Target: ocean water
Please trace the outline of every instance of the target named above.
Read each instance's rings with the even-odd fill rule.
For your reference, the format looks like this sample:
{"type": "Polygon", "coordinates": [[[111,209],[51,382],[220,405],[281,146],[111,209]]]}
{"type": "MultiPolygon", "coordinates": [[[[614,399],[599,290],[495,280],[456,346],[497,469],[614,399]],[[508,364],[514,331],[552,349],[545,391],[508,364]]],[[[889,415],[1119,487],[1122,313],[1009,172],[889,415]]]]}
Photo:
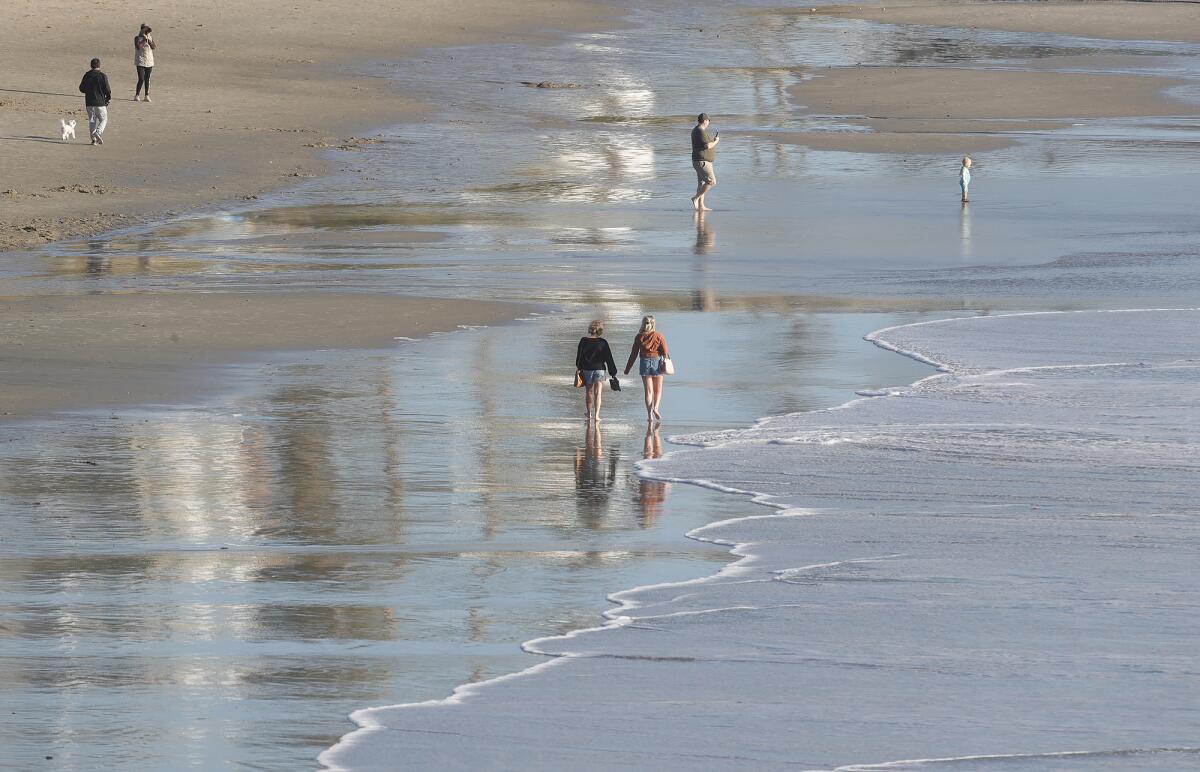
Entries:
{"type": "Polygon", "coordinates": [[[803,412],[764,421],[750,429],[684,436],[701,447],[641,464],[648,479],[695,484],[750,496],[777,511],[721,522],[691,531],[692,539],[730,546],[737,560],[710,577],[620,591],[604,626],[528,642],[525,650],[555,658],[516,676],[460,689],[450,699],[361,712],[354,717],[363,727],[322,758],[335,768],[374,769],[401,755],[412,769],[605,769],[1195,769],[1200,760],[1196,734],[1199,624],[1195,549],[1200,533],[1196,480],[1200,467],[1196,397],[1200,376],[1194,330],[1200,310],[1013,314],[902,326],[873,334],[878,345],[939,365],[943,373],[831,410],[803,412]]]}

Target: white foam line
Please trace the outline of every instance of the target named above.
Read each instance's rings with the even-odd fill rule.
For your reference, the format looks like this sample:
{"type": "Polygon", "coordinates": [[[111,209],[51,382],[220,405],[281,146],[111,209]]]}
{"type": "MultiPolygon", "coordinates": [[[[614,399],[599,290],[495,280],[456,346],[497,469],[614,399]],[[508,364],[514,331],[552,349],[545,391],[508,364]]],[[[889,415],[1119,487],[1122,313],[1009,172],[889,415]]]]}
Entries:
{"type": "Polygon", "coordinates": [[[797,576],[805,572],[847,565],[881,562],[906,556],[906,553],[894,553],[885,555],[815,564],[793,568],[776,570],[772,572],[777,575],[779,581],[786,581],[793,576],[797,576]]]}
{"type": "MultiPolygon", "coordinates": [[[[919,379],[908,386],[885,389],[869,393],[860,393],[858,397],[836,406],[808,411],[802,411],[758,418],[746,429],[729,431],[724,434],[733,436],[764,427],[767,423],[792,416],[807,414],[811,415],[849,409],[867,400],[904,396],[904,390],[914,388],[933,380],[953,375],[967,375],[979,377],[1054,369],[1080,369],[1131,366],[1136,363],[1118,362],[1078,365],[1043,365],[975,372],[955,371],[950,365],[903,348],[884,339],[886,333],[909,328],[1015,317],[1045,316],[1077,314],[1168,312],[1200,311],[1200,307],[1167,308],[1089,309],[1065,311],[1041,311],[945,318],[885,327],[867,334],[863,339],[881,348],[937,369],[938,373],[919,379]]],[[[659,481],[692,483],[694,481],[653,476],[649,471],[649,465],[667,463],[675,454],[693,452],[692,448],[720,448],[735,444],[769,444],[777,441],[764,439],[692,440],[701,433],[689,435],[673,435],[666,438],[673,444],[690,446],[688,450],[670,451],[659,458],[635,463],[635,470],[640,477],[659,481]]],[[[751,496],[753,503],[770,504],[759,500],[752,491],[731,490],[727,491],[751,496]]],[[[715,490],[724,490],[723,486],[714,483],[698,481],[694,483],[715,490]]]]}
{"type": "Polygon", "coordinates": [[[1171,753],[1200,753],[1200,747],[1158,747],[1156,748],[1144,748],[1085,751],[1069,751],[1037,753],[974,755],[962,756],[900,760],[885,762],[839,766],[829,770],[809,770],[806,772],[868,772],[872,770],[891,769],[932,764],[943,764],[967,761],[1000,761],[1066,758],[1078,758],[1171,753]]]}
{"type": "Polygon", "coordinates": [[[475,683],[460,685],[446,698],[409,703],[404,703],[366,708],[354,711],[349,717],[351,721],[358,725],[356,729],[340,738],[335,744],[318,755],[317,760],[323,767],[334,772],[351,772],[350,768],[339,765],[336,760],[337,752],[353,747],[377,732],[389,728],[374,715],[386,711],[437,706],[448,706],[462,703],[488,684],[500,683],[515,678],[539,672],[566,662],[566,658],[554,658],[517,672],[503,675],[475,683]]]}
{"type": "MultiPolygon", "coordinates": [[[[611,620],[602,625],[571,631],[563,635],[547,636],[527,641],[520,646],[525,652],[553,658],[523,670],[471,684],[459,685],[447,698],[366,708],[350,713],[350,719],[359,726],[317,757],[318,762],[336,772],[349,772],[348,768],[337,765],[336,760],[337,751],[349,748],[376,732],[388,728],[374,716],[382,711],[461,704],[473,695],[490,685],[540,672],[551,666],[566,663],[572,659],[589,658],[589,655],[568,653],[548,654],[538,648],[539,644],[554,640],[568,640],[582,635],[632,625],[637,619],[619,614],[621,610],[628,611],[641,605],[628,596],[647,590],[703,584],[749,570],[745,565],[757,558],[747,551],[756,542],[736,543],[699,535],[702,531],[749,520],[788,517],[803,517],[811,515],[808,510],[794,509],[775,514],[732,518],[708,524],[687,533],[687,537],[703,542],[731,546],[730,553],[740,558],[712,575],[676,582],[652,584],[630,588],[608,596],[608,600],[620,606],[603,614],[611,620]]],[[[688,612],[678,612],[674,615],[709,613],[739,609],[756,609],[761,607],[730,607],[688,612]]]]}
{"type": "Polygon", "coordinates": [[[988,319],[1078,314],[1164,312],[1198,311],[1200,308],[1186,307],[1188,308],[1139,308],[1117,309],[1089,309],[1065,311],[1043,311],[990,315],[979,315],[968,317],[955,317],[891,326],[870,333],[863,338],[878,346],[939,369],[944,372],[954,372],[947,364],[926,357],[917,352],[905,350],[886,341],[883,336],[887,333],[902,329],[952,323],[958,323],[988,319]]]}

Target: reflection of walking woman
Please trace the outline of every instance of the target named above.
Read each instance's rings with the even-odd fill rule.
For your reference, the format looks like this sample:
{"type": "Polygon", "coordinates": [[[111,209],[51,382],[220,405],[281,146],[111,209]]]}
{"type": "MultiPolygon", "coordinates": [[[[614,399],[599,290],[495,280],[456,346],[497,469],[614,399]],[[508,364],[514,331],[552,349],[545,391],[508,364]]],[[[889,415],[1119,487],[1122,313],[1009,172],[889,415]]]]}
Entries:
{"type": "Polygon", "coordinates": [[[589,324],[587,336],[580,339],[577,350],[576,367],[583,380],[585,397],[585,419],[599,421],[604,382],[607,374],[615,378],[617,370],[608,342],[601,336],[604,330],[603,321],[595,320],[589,324]]]}
{"type": "Polygon", "coordinates": [[[156,46],[151,35],[152,30],[149,26],[141,24],[139,34],[134,38],[135,56],[135,64],[138,78],[135,93],[134,101],[138,101],[144,87],[145,96],[143,101],[150,102],[150,80],[154,62],[154,50],[156,46]]]}
{"type": "Polygon", "coordinates": [[[635,361],[640,359],[639,367],[644,387],[647,420],[661,421],[660,405],[662,397],[663,377],[666,373],[666,363],[670,356],[664,336],[655,329],[655,318],[651,314],[643,317],[641,328],[633,343],[633,347],[624,372],[629,373],[635,361]]]}
{"type": "MultiPolygon", "coordinates": [[[[653,525],[661,513],[670,485],[666,483],[642,477],[637,477],[639,486],[637,500],[641,513],[639,520],[640,527],[645,528],[653,525]]],[[[643,459],[654,459],[661,458],[663,454],[662,440],[657,426],[652,424],[647,427],[644,444],[643,459]]]]}

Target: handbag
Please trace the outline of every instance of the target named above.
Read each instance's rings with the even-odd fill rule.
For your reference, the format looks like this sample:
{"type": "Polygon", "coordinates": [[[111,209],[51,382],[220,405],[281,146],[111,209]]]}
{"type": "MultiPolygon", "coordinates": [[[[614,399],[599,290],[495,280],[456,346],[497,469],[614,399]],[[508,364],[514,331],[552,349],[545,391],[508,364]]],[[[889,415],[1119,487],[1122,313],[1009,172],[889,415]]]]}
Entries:
{"type": "Polygon", "coordinates": [[[666,375],[675,375],[675,370],[672,359],[668,357],[664,357],[663,362],[663,373],[666,375]]]}
{"type": "Polygon", "coordinates": [[[574,377],[574,387],[584,387],[584,380],[581,371],[577,370],[574,377]]]}
{"type": "Polygon", "coordinates": [[[610,378],[610,386],[613,391],[621,391],[620,383],[617,377],[614,376],[610,378]]]}

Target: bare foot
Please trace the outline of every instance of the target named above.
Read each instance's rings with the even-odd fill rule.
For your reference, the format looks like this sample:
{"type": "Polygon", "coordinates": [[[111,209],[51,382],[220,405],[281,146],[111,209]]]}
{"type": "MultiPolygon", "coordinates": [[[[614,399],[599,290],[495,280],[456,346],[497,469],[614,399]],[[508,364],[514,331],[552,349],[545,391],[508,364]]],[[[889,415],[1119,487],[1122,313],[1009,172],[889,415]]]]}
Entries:
{"type": "Polygon", "coordinates": [[[696,197],[691,197],[690,200],[694,209],[699,210],[700,206],[696,197]]]}
{"type": "Polygon", "coordinates": [[[662,418],[661,414],[658,410],[654,410],[653,412],[653,416],[656,421],[661,422],[662,418]]]}
{"type": "Polygon", "coordinates": [[[714,211],[710,208],[706,207],[701,206],[703,207],[699,207],[699,211],[705,212],[712,211],[714,211]]]}

